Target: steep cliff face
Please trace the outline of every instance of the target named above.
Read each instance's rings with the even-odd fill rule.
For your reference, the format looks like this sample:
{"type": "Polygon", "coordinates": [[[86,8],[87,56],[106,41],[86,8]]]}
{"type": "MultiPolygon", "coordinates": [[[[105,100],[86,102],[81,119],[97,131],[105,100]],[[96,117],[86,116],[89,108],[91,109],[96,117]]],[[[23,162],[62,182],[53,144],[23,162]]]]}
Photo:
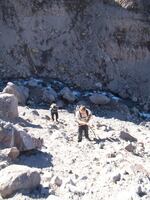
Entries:
{"type": "Polygon", "coordinates": [[[147,109],[150,102],[150,33],[150,3],[145,0],[92,0],[94,1],[86,0],[79,1],[73,0],[56,0],[52,1],[46,0],[6,0],[0,2],[0,76],[4,78],[25,78],[31,76],[45,77],[49,79],[54,78],[58,79],[76,87],[87,89],[92,89],[96,88],[96,83],[101,82],[104,89],[109,89],[123,97],[140,101],[147,109]]]}

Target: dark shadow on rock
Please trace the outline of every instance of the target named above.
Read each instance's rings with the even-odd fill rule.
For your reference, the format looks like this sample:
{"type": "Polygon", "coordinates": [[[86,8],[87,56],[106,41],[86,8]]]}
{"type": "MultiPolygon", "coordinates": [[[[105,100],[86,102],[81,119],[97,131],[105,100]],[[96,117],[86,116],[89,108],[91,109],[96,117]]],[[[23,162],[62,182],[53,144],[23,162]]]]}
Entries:
{"type": "Polygon", "coordinates": [[[22,193],[23,195],[33,199],[47,199],[50,194],[49,189],[48,187],[44,187],[41,185],[37,187],[31,191],[25,192],[27,191],[22,191],[22,193]]]}
{"type": "Polygon", "coordinates": [[[110,137],[102,138],[102,139],[98,137],[99,138],[95,138],[93,139],[97,145],[98,144],[103,143],[107,141],[110,142],[119,142],[121,141],[117,138],[110,137]]]}
{"type": "Polygon", "coordinates": [[[13,122],[17,124],[18,124],[23,127],[27,127],[38,128],[42,129],[42,126],[40,125],[36,125],[32,123],[29,121],[22,119],[24,118],[19,117],[13,122]]]}
{"type": "Polygon", "coordinates": [[[15,164],[21,165],[25,165],[30,167],[41,168],[53,167],[53,162],[52,164],[53,158],[53,157],[50,153],[44,152],[37,150],[32,150],[30,151],[29,151],[21,153],[20,157],[19,158],[16,162],[15,164]]]}

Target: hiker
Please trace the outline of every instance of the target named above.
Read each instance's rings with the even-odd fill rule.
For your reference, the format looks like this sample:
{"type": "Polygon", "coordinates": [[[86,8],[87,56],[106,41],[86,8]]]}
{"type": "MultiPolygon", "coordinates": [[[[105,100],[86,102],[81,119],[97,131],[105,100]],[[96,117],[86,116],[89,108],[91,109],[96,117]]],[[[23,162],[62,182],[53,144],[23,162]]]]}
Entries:
{"type": "Polygon", "coordinates": [[[78,111],[76,113],[76,120],[78,124],[78,142],[81,142],[82,141],[82,137],[83,133],[84,132],[86,139],[88,139],[90,142],[91,140],[89,137],[88,130],[89,126],[88,128],[88,123],[91,118],[92,115],[90,110],[88,109],[84,106],[80,106],[78,111]]]}
{"type": "Polygon", "coordinates": [[[58,108],[56,104],[54,102],[50,107],[50,111],[52,120],[54,121],[54,116],[55,118],[58,123],[58,108]]]}

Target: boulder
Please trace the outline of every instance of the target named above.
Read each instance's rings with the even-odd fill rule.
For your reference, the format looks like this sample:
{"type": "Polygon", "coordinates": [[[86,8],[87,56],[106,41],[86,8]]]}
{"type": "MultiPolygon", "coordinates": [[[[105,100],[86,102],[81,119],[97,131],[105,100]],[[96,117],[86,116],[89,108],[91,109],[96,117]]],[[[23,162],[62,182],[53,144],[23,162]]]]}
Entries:
{"type": "Polygon", "coordinates": [[[13,119],[17,117],[18,117],[18,103],[17,99],[14,95],[10,94],[7,94],[3,93],[5,94],[0,94],[0,118],[5,119],[13,119]]]}
{"type": "Polygon", "coordinates": [[[19,155],[19,150],[15,147],[11,147],[13,148],[8,148],[1,150],[0,151],[0,161],[5,161],[3,160],[7,161],[11,161],[10,160],[12,161],[16,159],[19,155]]]}
{"type": "Polygon", "coordinates": [[[89,98],[91,102],[97,105],[104,105],[109,103],[110,101],[110,99],[106,96],[102,94],[94,93],[96,94],[92,94],[89,98]]]}
{"type": "Polygon", "coordinates": [[[60,100],[59,99],[56,103],[59,109],[60,108],[64,108],[65,106],[65,105],[64,101],[60,100]]]}
{"type": "Polygon", "coordinates": [[[27,100],[29,96],[29,89],[23,86],[18,86],[11,82],[8,82],[6,87],[3,89],[3,93],[13,94],[18,100],[18,103],[21,105],[25,105],[27,100]]]}
{"type": "Polygon", "coordinates": [[[19,151],[27,151],[35,149],[41,149],[41,148],[43,144],[43,140],[39,138],[36,138],[30,135],[30,134],[23,130],[19,129],[11,124],[12,123],[6,123],[8,124],[1,125],[0,130],[0,144],[4,146],[6,148],[16,147],[19,151]]]}
{"type": "Polygon", "coordinates": [[[16,192],[22,190],[30,190],[40,185],[40,182],[41,180],[39,172],[32,168],[26,167],[28,166],[15,165],[11,165],[1,170],[0,173],[0,178],[1,176],[0,183],[0,191],[1,195],[3,198],[7,198],[9,197],[16,192]],[[5,177],[4,175],[5,173],[5,177]]]}
{"type": "Polygon", "coordinates": [[[43,90],[43,98],[42,96],[43,101],[50,104],[50,103],[55,102],[56,98],[57,98],[57,94],[54,89],[53,90],[50,86],[46,88],[43,90]]]}
{"type": "Polygon", "coordinates": [[[124,131],[121,131],[120,134],[120,138],[126,141],[135,142],[137,142],[137,139],[136,138],[132,136],[128,133],[124,131]]]}
{"type": "Polygon", "coordinates": [[[73,103],[76,99],[76,97],[71,90],[67,87],[63,88],[60,92],[60,94],[65,101],[66,99],[69,103],[73,103]]]}

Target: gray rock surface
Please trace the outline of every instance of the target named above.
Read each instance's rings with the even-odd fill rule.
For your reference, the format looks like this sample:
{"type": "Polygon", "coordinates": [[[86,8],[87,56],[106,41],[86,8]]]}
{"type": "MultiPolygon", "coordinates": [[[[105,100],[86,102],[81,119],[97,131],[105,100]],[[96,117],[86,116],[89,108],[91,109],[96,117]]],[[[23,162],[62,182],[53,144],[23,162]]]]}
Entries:
{"type": "Polygon", "coordinates": [[[1,93],[0,96],[0,118],[3,119],[16,119],[14,118],[18,117],[18,102],[17,98],[13,95],[11,94],[1,93]]]}
{"type": "Polygon", "coordinates": [[[40,185],[40,180],[41,180],[39,172],[37,170],[29,168],[29,167],[17,165],[11,165],[0,171],[0,178],[1,176],[0,183],[0,193],[2,197],[6,198],[10,196],[15,192],[19,191],[20,190],[31,190],[36,187],[40,185]],[[4,175],[5,173],[5,177],[4,175]]]}
{"type": "Polygon", "coordinates": [[[65,101],[66,99],[69,103],[73,103],[74,102],[76,98],[72,91],[67,87],[63,88],[60,92],[60,94],[65,101]]]}
{"type": "MultiPolygon", "coordinates": [[[[47,198],[52,199],[61,199],[66,200],[70,199],[75,200],[102,200],[104,199],[113,200],[122,198],[132,200],[149,199],[150,195],[149,189],[150,185],[149,179],[150,175],[149,164],[150,166],[149,151],[150,140],[149,135],[149,127],[145,126],[145,122],[137,125],[137,123],[126,120],[126,114],[127,113],[115,110],[104,110],[102,105],[98,113],[99,106],[96,106],[95,110],[91,109],[93,116],[91,120],[92,130],[89,130],[89,137],[94,140],[90,142],[83,137],[82,143],[77,143],[78,127],[75,121],[74,115],[72,111],[63,109],[59,109],[59,122],[54,122],[43,117],[49,113],[48,109],[36,109],[39,115],[30,114],[35,110],[34,108],[18,106],[21,121],[15,121],[16,125],[15,126],[18,131],[23,130],[33,137],[37,138],[42,137],[44,140],[43,148],[39,151],[22,152],[15,162],[20,166],[28,166],[40,169],[41,183],[39,188],[35,190],[21,193],[20,191],[11,197],[10,200],[22,200],[26,199],[31,200],[35,199],[39,200],[41,199],[46,200],[47,198]],[[130,152],[124,149],[132,137],[136,138],[138,142],[134,142],[137,152],[130,152]],[[122,131],[128,133],[124,139],[119,138],[122,131]]],[[[4,169],[12,163],[7,163],[5,158],[2,157],[0,164],[0,169],[4,169]]],[[[5,125],[4,121],[0,123],[1,124],[5,125]]]]}
{"type": "Polygon", "coordinates": [[[8,82],[6,87],[3,89],[3,93],[13,94],[18,100],[18,103],[21,105],[25,105],[27,100],[29,96],[29,89],[23,86],[18,86],[11,82],[8,82]]]}
{"type": "Polygon", "coordinates": [[[103,0],[85,1],[79,2],[75,0],[69,1],[49,1],[45,0],[41,1],[27,0],[21,1],[13,0],[0,1],[0,37],[0,77],[9,78],[27,78],[32,75],[49,79],[58,79],[73,86],[85,89],[93,89],[97,88],[96,83],[101,82],[104,88],[108,89],[126,98],[134,98],[149,110],[150,82],[150,70],[149,66],[150,60],[150,37],[149,10],[150,2],[147,0],[103,0]]]}
{"type": "Polygon", "coordinates": [[[41,149],[43,142],[44,141],[40,138],[36,138],[34,137],[30,134],[20,128],[16,127],[9,123],[5,124],[7,125],[2,125],[0,128],[0,144],[4,146],[6,148],[16,147],[19,151],[27,151],[35,149],[41,149]]]}
{"type": "Polygon", "coordinates": [[[104,105],[109,103],[110,101],[110,99],[106,96],[102,94],[98,94],[94,93],[96,94],[91,95],[89,98],[92,103],[99,105],[104,105]]]}

